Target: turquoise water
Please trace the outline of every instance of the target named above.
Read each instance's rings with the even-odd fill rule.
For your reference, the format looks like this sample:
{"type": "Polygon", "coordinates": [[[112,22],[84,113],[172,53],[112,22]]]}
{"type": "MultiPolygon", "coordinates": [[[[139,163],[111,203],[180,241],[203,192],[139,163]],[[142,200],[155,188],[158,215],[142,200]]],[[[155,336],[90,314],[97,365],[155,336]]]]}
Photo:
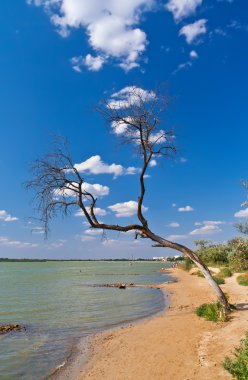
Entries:
{"type": "Polygon", "coordinates": [[[121,323],[133,321],[139,318],[153,314],[161,310],[165,306],[163,293],[156,289],[134,288],[123,290],[116,288],[93,287],[92,284],[115,283],[129,283],[142,284],[161,283],[171,279],[158,271],[165,264],[159,263],[138,262],[130,266],[128,262],[46,262],[36,263],[0,263],[0,325],[11,323],[18,323],[26,326],[26,331],[8,334],[0,336],[0,380],[37,380],[45,378],[70,355],[77,339],[82,338],[92,333],[121,323]]]}

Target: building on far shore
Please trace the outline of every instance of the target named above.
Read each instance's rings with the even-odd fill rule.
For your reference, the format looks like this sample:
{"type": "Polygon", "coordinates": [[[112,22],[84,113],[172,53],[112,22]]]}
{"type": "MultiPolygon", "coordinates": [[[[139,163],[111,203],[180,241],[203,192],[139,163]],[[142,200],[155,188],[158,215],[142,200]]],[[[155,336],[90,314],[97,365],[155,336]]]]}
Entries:
{"type": "Polygon", "coordinates": [[[154,256],[152,259],[152,260],[157,261],[175,261],[183,259],[184,258],[180,255],[176,255],[172,257],[157,256],[159,257],[154,256]]]}

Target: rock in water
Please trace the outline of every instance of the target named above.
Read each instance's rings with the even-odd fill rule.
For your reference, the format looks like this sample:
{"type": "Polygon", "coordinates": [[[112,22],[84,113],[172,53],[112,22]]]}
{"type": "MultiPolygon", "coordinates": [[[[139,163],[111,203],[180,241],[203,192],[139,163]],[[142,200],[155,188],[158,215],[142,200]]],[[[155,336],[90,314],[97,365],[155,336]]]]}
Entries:
{"type": "Polygon", "coordinates": [[[18,324],[7,324],[9,325],[0,326],[0,335],[3,334],[4,334],[14,331],[20,331],[24,329],[24,327],[18,324]]]}
{"type": "Polygon", "coordinates": [[[119,289],[126,289],[126,285],[124,284],[120,284],[119,287],[119,289]]]}

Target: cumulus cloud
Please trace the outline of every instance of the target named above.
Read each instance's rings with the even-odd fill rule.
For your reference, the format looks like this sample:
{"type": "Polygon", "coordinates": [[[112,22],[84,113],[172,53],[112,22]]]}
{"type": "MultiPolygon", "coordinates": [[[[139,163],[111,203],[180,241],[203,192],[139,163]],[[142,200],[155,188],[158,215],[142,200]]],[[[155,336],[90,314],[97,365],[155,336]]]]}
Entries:
{"type": "Polygon", "coordinates": [[[0,220],[2,220],[6,222],[12,222],[18,220],[18,218],[10,215],[6,210],[0,210],[0,220]]]}
{"type": "Polygon", "coordinates": [[[125,87],[119,91],[112,94],[110,99],[107,105],[110,109],[124,109],[130,107],[130,105],[139,105],[141,101],[147,101],[147,102],[151,100],[156,96],[154,92],[152,91],[146,90],[139,87],[133,86],[127,86],[125,87]]]}
{"type": "Polygon", "coordinates": [[[92,236],[102,235],[103,234],[103,230],[99,229],[88,229],[84,231],[84,234],[92,236]]]}
{"type": "MultiPolygon", "coordinates": [[[[105,210],[101,208],[95,207],[94,210],[95,215],[98,216],[105,216],[107,214],[106,210],[105,210]]],[[[74,216],[79,217],[85,216],[84,215],[84,214],[82,210],[77,211],[74,215],[74,216]]],[[[86,210],[89,212],[90,211],[89,207],[86,207],[86,210]]]]}
{"type": "MultiPolygon", "coordinates": [[[[109,194],[109,188],[110,187],[99,184],[90,184],[86,182],[84,182],[81,186],[83,192],[85,191],[90,193],[95,196],[104,196],[109,194]]],[[[55,189],[54,192],[54,197],[62,197],[60,196],[69,197],[75,197],[76,195],[74,191],[72,189],[74,184],[75,184],[76,187],[76,183],[73,183],[71,185],[71,189],[70,187],[62,189],[55,189]]]]}
{"type": "Polygon", "coordinates": [[[187,235],[183,235],[182,233],[182,235],[178,234],[179,235],[175,234],[173,234],[168,236],[167,235],[166,239],[171,241],[182,240],[186,238],[188,238],[188,237],[187,235]]]}
{"type": "Polygon", "coordinates": [[[109,193],[109,188],[108,186],[104,186],[100,184],[91,184],[84,182],[82,185],[82,190],[90,193],[94,195],[95,196],[101,196],[108,195],[109,193]]]}
{"type": "Polygon", "coordinates": [[[38,247],[38,244],[36,244],[28,242],[24,242],[17,240],[13,240],[3,236],[0,236],[0,244],[6,246],[17,248],[34,248],[38,247]]]}
{"type": "Polygon", "coordinates": [[[125,168],[121,165],[114,164],[114,163],[110,165],[104,163],[99,155],[96,155],[91,157],[85,161],[79,164],[75,164],[74,167],[81,173],[86,172],[93,174],[113,174],[115,178],[121,175],[132,175],[138,172],[139,170],[138,168],[132,167],[125,168]]]}
{"type": "Polygon", "coordinates": [[[71,62],[73,70],[80,73],[81,71],[82,73],[82,68],[84,67],[88,68],[89,71],[98,71],[102,68],[105,61],[105,60],[103,57],[99,56],[95,56],[95,57],[90,54],[87,54],[85,58],[82,56],[76,56],[72,58],[71,57],[71,62]]]}
{"type": "Polygon", "coordinates": [[[190,232],[190,235],[206,235],[221,232],[222,230],[218,225],[214,224],[207,224],[199,228],[194,230],[190,232]]]}
{"type": "Polygon", "coordinates": [[[154,159],[152,159],[149,164],[150,168],[151,167],[157,166],[157,161],[154,159]]]}
{"type": "Polygon", "coordinates": [[[193,59],[198,58],[198,53],[194,50],[190,51],[190,53],[189,55],[191,56],[189,57],[193,59]]]}
{"type": "Polygon", "coordinates": [[[206,24],[207,20],[205,19],[201,19],[195,22],[184,26],[180,29],[179,34],[180,36],[183,35],[185,36],[186,40],[187,43],[190,44],[194,42],[199,35],[204,34],[208,31],[207,30],[206,24]]]}
{"type": "Polygon", "coordinates": [[[248,207],[244,209],[239,211],[234,214],[234,217],[240,218],[244,218],[248,217],[248,207]]]}
{"type": "MultiPolygon", "coordinates": [[[[106,60],[114,59],[121,68],[127,71],[139,66],[139,61],[140,57],[145,50],[148,43],[146,33],[138,27],[145,12],[151,11],[156,5],[155,0],[127,0],[119,2],[115,0],[34,0],[28,0],[28,4],[33,4],[37,6],[43,6],[50,15],[51,22],[55,25],[58,31],[62,37],[67,37],[73,29],[84,28],[90,46],[97,55],[92,61],[93,56],[88,57],[88,66],[90,70],[99,69],[106,60]]],[[[82,58],[87,67],[87,54],[86,58],[82,58]]],[[[76,70],[81,67],[76,65],[76,70]]]]}
{"type": "Polygon", "coordinates": [[[180,227],[180,224],[177,222],[172,222],[168,224],[168,227],[176,228],[180,227]]]}
{"type": "Polygon", "coordinates": [[[190,212],[195,210],[190,206],[188,205],[184,207],[179,207],[178,210],[180,212],[190,212]]]}
{"type": "Polygon", "coordinates": [[[168,11],[172,12],[174,18],[176,22],[177,22],[195,13],[196,8],[200,5],[201,5],[203,0],[169,0],[165,6],[168,11]]]}
{"type": "Polygon", "coordinates": [[[194,226],[209,225],[216,225],[214,226],[225,224],[225,222],[223,221],[216,220],[218,221],[212,220],[208,220],[201,222],[197,222],[193,223],[196,225],[194,226]]]}
{"type": "MultiPolygon", "coordinates": [[[[145,90],[139,87],[133,86],[128,86],[113,94],[112,95],[107,104],[107,107],[113,110],[126,109],[127,113],[133,106],[138,106],[142,103],[147,102],[147,103],[156,98],[156,94],[152,91],[145,90]]],[[[129,116],[127,115],[117,122],[115,120],[112,124],[112,128],[114,133],[118,135],[123,135],[126,131],[132,139],[135,144],[140,144],[140,136],[139,131],[129,126],[132,124],[137,124],[137,119],[133,116],[129,116]]],[[[154,133],[150,133],[149,138],[149,143],[154,145],[156,144],[160,145],[169,139],[164,130],[160,130],[154,133]]],[[[175,138],[172,135],[171,139],[175,138]]]]}
{"type": "MultiPolygon", "coordinates": [[[[138,203],[135,201],[126,201],[128,202],[118,203],[115,204],[107,207],[116,214],[116,217],[128,217],[136,214],[137,213],[138,203]]],[[[148,208],[144,206],[142,206],[142,211],[145,212],[149,209],[148,208]]]]}

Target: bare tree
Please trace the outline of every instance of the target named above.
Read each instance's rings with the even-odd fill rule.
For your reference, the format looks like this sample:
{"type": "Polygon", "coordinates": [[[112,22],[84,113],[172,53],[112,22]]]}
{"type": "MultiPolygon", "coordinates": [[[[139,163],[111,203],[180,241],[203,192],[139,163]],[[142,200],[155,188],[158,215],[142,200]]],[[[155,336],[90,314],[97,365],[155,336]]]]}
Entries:
{"type": "Polygon", "coordinates": [[[213,278],[209,270],[195,252],[183,245],[168,240],[158,235],[150,229],[149,224],[143,213],[143,203],[146,189],[144,181],[148,166],[152,159],[168,158],[175,155],[176,151],[174,134],[172,130],[166,130],[161,126],[162,116],[168,107],[168,98],[158,91],[152,91],[148,92],[135,87],[130,87],[115,95],[109,100],[102,103],[98,110],[111,127],[111,131],[120,137],[123,143],[133,145],[142,162],[142,166],[139,176],[139,194],[137,200],[137,223],[124,225],[103,223],[98,220],[96,213],[97,198],[85,185],[84,180],[67,150],[65,145],[56,149],[54,152],[35,162],[32,169],[34,179],[28,182],[27,186],[35,190],[39,212],[47,233],[50,220],[58,213],[65,215],[74,206],[79,207],[86,218],[91,228],[124,232],[135,231],[136,238],[147,238],[155,243],[152,247],[170,248],[180,252],[186,257],[192,260],[203,274],[215,292],[225,315],[230,311],[230,306],[225,295],[213,278]]]}

